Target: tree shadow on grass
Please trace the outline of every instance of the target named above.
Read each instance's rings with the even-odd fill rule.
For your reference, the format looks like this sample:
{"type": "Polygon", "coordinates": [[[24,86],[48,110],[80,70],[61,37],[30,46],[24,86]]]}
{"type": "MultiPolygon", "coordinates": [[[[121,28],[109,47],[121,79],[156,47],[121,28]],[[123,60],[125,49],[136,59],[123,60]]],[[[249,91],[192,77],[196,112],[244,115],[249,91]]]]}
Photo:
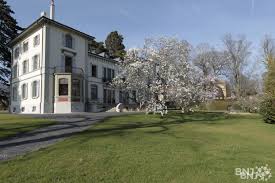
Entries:
{"type": "MultiPolygon", "coordinates": [[[[143,132],[154,134],[163,133],[169,131],[171,127],[173,127],[176,125],[180,125],[185,123],[198,122],[214,124],[219,123],[218,121],[224,119],[229,118],[223,113],[199,113],[187,114],[173,113],[161,118],[160,116],[158,121],[153,122],[147,121],[130,121],[126,123],[122,124],[120,123],[116,124],[112,121],[105,120],[94,127],[81,133],[85,136],[94,137],[118,136],[124,136],[125,132],[129,133],[132,130],[146,130],[143,132]]],[[[133,118],[128,120],[135,120],[133,118]]]]}
{"type": "MultiPolygon", "coordinates": [[[[169,133],[170,129],[176,125],[180,125],[189,122],[204,122],[208,121],[213,122],[217,122],[221,119],[225,118],[223,113],[207,113],[183,114],[173,113],[163,118],[159,116],[152,116],[152,118],[137,118],[135,122],[135,116],[114,117],[111,119],[106,119],[96,124],[93,128],[88,129],[97,119],[91,117],[87,117],[82,119],[71,122],[67,122],[61,123],[28,133],[22,135],[22,139],[21,137],[20,140],[6,140],[0,141],[0,149],[11,148],[19,148],[24,146],[43,147],[47,146],[65,138],[75,135],[82,135],[73,142],[78,143],[84,143],[94,138],[107,137],[122,137],[137,130],[141,130],[145,133],[156,134],[165,134],[169,133]],[[120,118],[124,121],[123,123],[119,122],[120,118]]],[[[68,143],[68,145],[72,146],[72,143],[68,143]]]]}

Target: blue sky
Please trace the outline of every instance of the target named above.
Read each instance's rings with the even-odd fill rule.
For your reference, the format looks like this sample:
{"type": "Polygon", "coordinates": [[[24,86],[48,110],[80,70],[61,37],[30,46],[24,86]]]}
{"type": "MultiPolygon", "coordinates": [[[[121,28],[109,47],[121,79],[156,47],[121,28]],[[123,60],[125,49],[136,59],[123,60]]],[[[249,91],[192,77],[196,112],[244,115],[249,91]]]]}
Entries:
{"type": "MultiPolygon", "coordinates": [[[[72,0],[55,0],[56,4],[56,20],[94,36],[100,41],[105,40],[106,36],[110,31],[117,30],[125,37],[125,44],[128,48],[141,46],[145,38],[163,36],[174,36],[189,41],[191,44],[196,45],[201,42],[208,42],[213,45],[218,47],[221,45],[220,41],[225,33],[231,33],[234,35],[245,34],[249,40],[253,42],[253,49],[258,49],[259,43],[265,34],[275,35],[275,0],[134,0],[72,0]]],[[[15,12],[15,16],[21,26],[27,26],[40,16],[41,11],[49,11],[49,6],[50,0],[7,0],[15,12]]]]}

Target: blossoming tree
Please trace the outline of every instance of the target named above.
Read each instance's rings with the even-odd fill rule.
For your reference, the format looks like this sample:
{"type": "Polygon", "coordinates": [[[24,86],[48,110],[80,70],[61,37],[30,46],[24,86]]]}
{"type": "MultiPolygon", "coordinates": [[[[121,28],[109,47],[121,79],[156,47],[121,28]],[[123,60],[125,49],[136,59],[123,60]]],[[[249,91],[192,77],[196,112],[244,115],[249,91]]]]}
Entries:
{"type": "Polygon", "coordinates": [[[203,74],[194,68],[190,61],[191,45],[186,41],[173,38],[160,38],[158,39],[149,39],[145,41],[145,45],[140,49],[135,49],[129,50],[125,58],[124,62],[121,63],[120,74],[114,80],[114,85],[119,88],[128,91],[136,91],[137,95],[137,102],[139,102],[141,108],[145,108],[149,111],[155,112],[159,110],[164,110],[168,102],[174,104],[185,112],[190,110],[190,108],[202,101],[207,93],[204,89],[204,83],[207,82],[207,78],[202,78],[203,74]]]}

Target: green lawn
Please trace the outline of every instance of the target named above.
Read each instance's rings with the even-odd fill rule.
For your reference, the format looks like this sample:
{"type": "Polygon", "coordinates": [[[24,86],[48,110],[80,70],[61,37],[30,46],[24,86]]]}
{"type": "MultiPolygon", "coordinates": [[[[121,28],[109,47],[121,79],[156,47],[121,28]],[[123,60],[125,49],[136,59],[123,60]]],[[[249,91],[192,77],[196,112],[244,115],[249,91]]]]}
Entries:
{"type": "MultiPolygon", "coordinates": [[[[0,181],[6,183],[97,183],[101,182],[110,183],[227,183],[258,182],[254,180],[244,181],[234,175],[235,168],[247,168],[269,164],[275,176],[275,125],[264,124],[258,115],[243,116],[231,116],[215,113],[198,113],[193,115],[171,114],[167,117],[162,119],[156,115],[136,115],[111,118],[83,133],[50,147],[17,159],[0,163],[0,181]]],[[[274,178],[267,182],[275,182],[274,178]]]]}
{"type": "Polygon", "coordinates": [[[25,132],[29,131],[45,126],[52,124],[54,124],[54,121],[50,120],[43,119],[37,118],[33,118],[20,115],[15,115],[0,113],[0,139],[3,138],[5,138],[16,135],[16,134],[25,132]]]}

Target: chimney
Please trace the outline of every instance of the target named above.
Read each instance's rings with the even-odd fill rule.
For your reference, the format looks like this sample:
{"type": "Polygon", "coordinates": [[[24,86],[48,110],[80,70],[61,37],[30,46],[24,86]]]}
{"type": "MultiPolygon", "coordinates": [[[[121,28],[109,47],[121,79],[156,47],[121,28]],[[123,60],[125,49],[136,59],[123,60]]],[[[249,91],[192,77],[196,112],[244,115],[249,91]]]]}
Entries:
{"type": "Polygon", "coordinates": [[[54,0],[51,0],[50,11],[50,19],[54,20],[55,18],[55,7],[54,0]]]}
{"type": "Polygon", "coordinates": [[[46,12],[42,11],[44,12],[41,12],[41,17],[44,17],[42,16],[46,17],[47,17],[47,16],[46,12]]]}

